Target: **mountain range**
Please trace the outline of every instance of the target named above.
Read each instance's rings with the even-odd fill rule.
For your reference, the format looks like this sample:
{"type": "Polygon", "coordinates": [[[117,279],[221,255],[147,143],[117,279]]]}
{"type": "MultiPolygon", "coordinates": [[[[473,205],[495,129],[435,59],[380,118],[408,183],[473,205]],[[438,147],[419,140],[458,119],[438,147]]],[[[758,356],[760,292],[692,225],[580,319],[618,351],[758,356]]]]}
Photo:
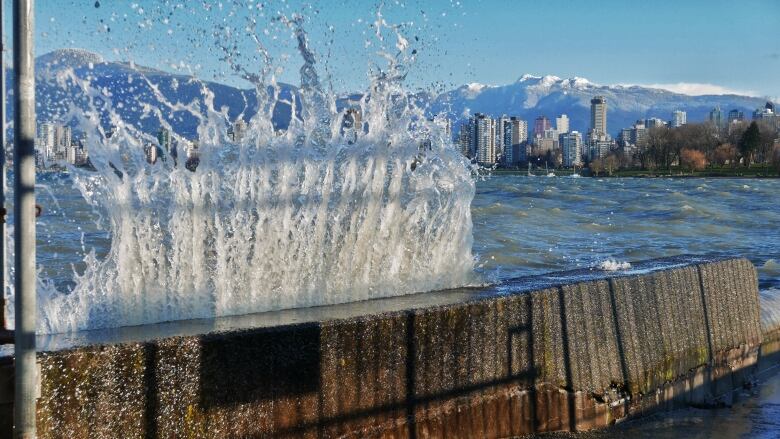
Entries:
{"type": "MultiPolygon", "coordinates": [[[[686,110],[689,122],[705,120],[710,110],[718,105],[725,112],[735,108],[749,116],[753,110],[764,105],[765,99],[733,94],[692,96],[661,89],[639,86],[599,85],[578,77],[565,79],[554,76],[523,75],[512,84],[496,86],[472,83],[439,94],[417,93],[417,100],[425,105],[430,114],[445,113],[456,122],[466,119],[469,114],[479,112],[494,116],[505,114],[528,120],[530,129],[536,116],[544,115],[551,119],[561,114],[569,115],[571,129],[586,132],[590,121],[590,99],[598,94],[607,98],[608,105],[608,128],[614,135],[622,128],[630,126],[638,119],[657,117],[668,121],[673,110],[686,110]]],[[[122,62],[105,61],[100,55],[80,49],[59,49],[36,58],[36,95],[39,121],[54,119],[69,109],[62,103],[73,101],[70,86],[63,87],[60,72],[71,67],[78,78],[89,78],[94,86],[116,102],[133,102],[133,105],[113,105],[124,119],[152,133],[160,126],[158,120],[147,113],[148,108],[162,108],[159,96],[153,92],[153,85],[165,99],[173,103],[188,103],[202,95],[201,83],[192,81],[192,77],[122,62]]],[[[240,115],[246,119],[253,116],[257,100],[254,88],[243,89],[206,80],[202,84],[213,92],[215,108],[226,110],[229,118],[234,119],[240,115]]],[[[297,88],[289,84],[279,84],[279,100],[274,110],[273,119],[276,128],[285,128],[290,119],[292,106],[284,102],[297,98],[297,88]]],[[[165,113],[174,130],[185,136],[195,136],[198,120],[184,110],[165,113]]],[[[338,100],[341,105],[356,98],[354,94],[338,100]]],[[[7,89],[12,90],[11,74],[7,72],[7,89]]],[[[9,116],[13,109],[9,101],[9,116]]]]}

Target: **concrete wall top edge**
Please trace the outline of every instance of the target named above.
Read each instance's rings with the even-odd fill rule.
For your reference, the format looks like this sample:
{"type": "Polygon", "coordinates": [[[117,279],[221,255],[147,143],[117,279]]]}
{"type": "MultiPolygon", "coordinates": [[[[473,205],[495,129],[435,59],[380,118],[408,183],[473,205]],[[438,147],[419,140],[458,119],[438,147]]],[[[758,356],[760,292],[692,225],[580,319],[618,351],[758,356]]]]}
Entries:
{"type": "MultiPolygon", "coordinates": [[[[511,279],[497,285],[430,292],[358,302],[317,307],[284,310],[237,316],[160,323],[156,324],[63,334],[39,335],[37,341],[39,352],[63,351],[88,346],[96,348],[120,344],[142,343],[170,338],[225,334],[252,331],[266,331],[272,328],[314,324],[325,326],[336,325],[344,321],[363,321],[395,317],[412,313],[432,312],[455,306],[463,306],[504,296],[523,294],[575,284],[601,281],[615,278],[638,277],[656,272],[732,260],[741,264],[748,263],[744,258],[737,259],[718,256],[684,255],[632,263],[631,270],[612,272],[595,269],[584,269],[511,279]]],[[[0,358],[13,355],[12,351],[0,352],[0,358]]]]}

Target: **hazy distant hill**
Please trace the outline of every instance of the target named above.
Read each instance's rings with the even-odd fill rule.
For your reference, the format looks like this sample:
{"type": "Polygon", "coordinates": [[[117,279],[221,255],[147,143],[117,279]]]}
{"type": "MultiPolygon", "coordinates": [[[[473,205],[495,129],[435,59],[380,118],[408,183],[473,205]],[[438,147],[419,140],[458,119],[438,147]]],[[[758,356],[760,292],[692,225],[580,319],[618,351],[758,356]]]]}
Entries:
{"type": "MultiPolygon", "coordinates": [[[[153,93],[151,83],[165,99],[173,104],[188,104],[196,99],[201,103],[203,94],[201,83],[191,81],[192,77],[125,63],[107,62],[99,55],[80,49],[61,49],[36,58],[36,83],[37,115],[39,122],[55,119],[67,110],[68,103],[74,102],[71,90],[63,87],[57,76],[68,68],[73,68],[76,76],[82,79],[90,78],[93,87],[107,91],[114,103],[112,107],[126,120],[147,131],[154,132],[159,128],[159,120],[144,113],[146,103],[151,108],[163,108],[158,97],[153,93]]],[[[216,109],[227,108],[229,117],[233,120],[243,112],[245,120],[254,115],[257,102],[255,89],[242,89],[207,81],[203,83],[214,95],[214,105],[216,109]]],[[[174,129],[185,136],[195,137],[198,120],[186,111],[178,111],[166,115],[174,129]]],[[[290,119],[291,107],[281,102],[274,110],[274,121],[278,129],[286,127],[290,119]]],[[[296,87],[280,83],[282,101],[290,101],[296,87]]],[[[7,86],[12,91],[12,79],[9,71],[7,86]]],[[[85,102],[75,102],[80,107],[85,108],[85,102]]],[[[10,113],[14,109],[9,101],[10,113]]]]}
{"type": "MultiPolygon", "coordinates": [[[[606,96],[608,103],[608,129],[613,135],[639,118],[656,117],[668,120],[673,110],[680,109],[688,112],[689,121],[703,121],[711,109],[718,104],[725,113],[734,108],[742,110],[748,118],[754,109],[763,106],[764,99],[735,95],[690,96],[658,89],[635,86],[604,86],[594,84],[583,78],[562,79],[554,76],[539,76],[524,75],[513,84],[494,86],[475,84],[465,85],[437,96],[421,94],[417,96],[418,101],[427,103],[429,113],[447,112],[454,120],[463,120],[469,113],[481,112],[496,116],[503,114],[519,116],[529,121],[530,126],[535,117],[542,115],[552,118],[562,113],[568,114],[572,129],[586,132],[589,124],[589,100],[596,95],[606,96]]],[[[57,83],[57,75],[67,67],[72,67],[79,78],[92,78],[92,84],[107,91],[115,102],[136,102],[136,105],[115,106],[124,119],[151,132],[157,129],[159,124],[156,118],[144,114],[144,103],[151,107],[160,107],[160,102],[142,76],[157,87],[165,99],[173,103],[187,103],[202,96],[200,83],[192,82],[191,77],[125,63],[106,62],[100,55],[77,49],[61,49],[38,57],[36,61],[38,116],[40,121],[51,119],[66,110],[64,103],[72,101],[69,90],[63,90],[57,83]]],[[[204,82],[205,86],[215,94],[215,108],[226,107],[232,120],[242,113],[248,118],[255,114],[256,96],[254,89],[242,89],[213,82],[204,82]]],[[[187,136],[194,136],[197,123],[195,118],[183,111],[167,115],[174,129],[187,136]]],[[[274,124],[279,128],[286,127],[290,118],[291,107],[286,104],[278,104],[274,114],[274,124]]],[[[281,83],[283,100],[290,100],[296,93],[296,87],[281,83]]],[[[7,85],[12,91],[10,73],[7,85]]]]}

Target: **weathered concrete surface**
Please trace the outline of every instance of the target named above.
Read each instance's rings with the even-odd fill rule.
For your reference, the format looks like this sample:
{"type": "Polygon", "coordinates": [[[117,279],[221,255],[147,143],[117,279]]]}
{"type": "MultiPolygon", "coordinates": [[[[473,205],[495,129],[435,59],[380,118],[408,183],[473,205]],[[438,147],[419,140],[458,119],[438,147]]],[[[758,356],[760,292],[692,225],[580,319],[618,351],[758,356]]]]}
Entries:
{"type": "Polygon", "coordinates": [[[249,324],[242,328],[231,323],[208,323],[219,330],[199,335],[186,328],[174,336],[170,326],[160,326],[164,338],[153,338],[154,330],[112,337],[96,334],[41,338],[40,343],[52,350],[39,355],[42,366],[42,395],[37,406],[40,438],[229,437],[444,437],[508,437],[543,431],[592,429],[626,418],[682,405],[728,404],[733,390],[752,381],[763,340],[756,271],[745,259],[672,258],[635,265],[633,272],[619,274],[596,271],[580,271],[519,279],[491,288],[432,293],[364,303],[266,314],[238,320],[249,324]]]}
{"type": "Polygon", "coordinates": [[[776,373],[779,365],[780,367],[780,290],[776,289],[761,291],[761,324],[763,336],[763,341],[761,347],[759,367],[761,374],[776,373]]]}

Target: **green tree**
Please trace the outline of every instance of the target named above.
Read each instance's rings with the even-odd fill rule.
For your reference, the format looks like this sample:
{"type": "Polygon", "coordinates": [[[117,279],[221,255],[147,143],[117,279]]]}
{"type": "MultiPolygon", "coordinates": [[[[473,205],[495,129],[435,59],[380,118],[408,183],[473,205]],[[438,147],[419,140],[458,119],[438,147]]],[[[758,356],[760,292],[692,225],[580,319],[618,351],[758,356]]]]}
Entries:
{"type": "Polygon", "coordinates": [[[753,155],[759,147],[761,143],[761,134],[757,124],[754,120],[742,135],[739,144],[740,151],[745,161],[745,165],[748,166],[752,163],[753,155]]]}

